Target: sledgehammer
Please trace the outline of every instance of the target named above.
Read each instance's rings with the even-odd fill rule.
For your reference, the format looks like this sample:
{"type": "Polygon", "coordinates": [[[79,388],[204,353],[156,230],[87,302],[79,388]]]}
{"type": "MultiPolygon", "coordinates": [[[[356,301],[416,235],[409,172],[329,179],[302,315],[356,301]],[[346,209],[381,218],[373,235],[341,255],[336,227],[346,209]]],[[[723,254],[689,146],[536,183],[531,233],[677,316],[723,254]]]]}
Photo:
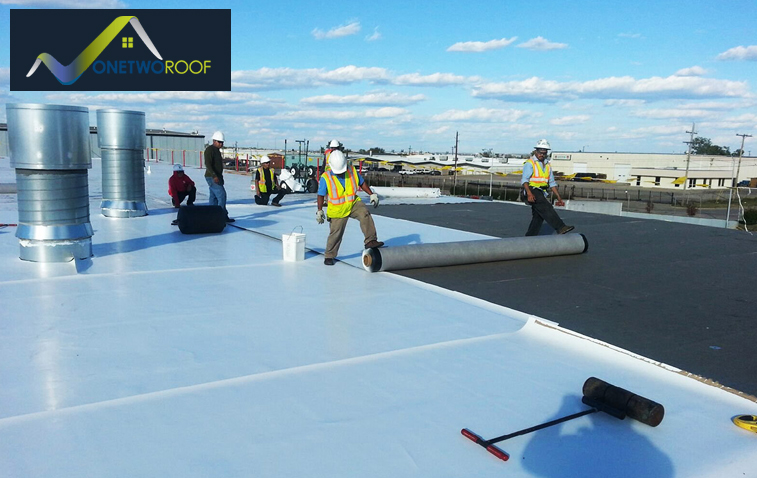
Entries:
{"type": "Polygon", "coordinates": [[[564,417],[529,428],[486,440],[477,434],[464,427],[460,432],[467,438],[480,445],[501,460],[505,461],[509,460],[509,454],[495,445],[496,443],[587,415],[601,411],[622,420],[627,416],[650,426],[655,427],[660,424],[664,416],[664,407],[660,404],[594,377],[590,377],[584,382],[582,402],[592,408],[564,417]]]}

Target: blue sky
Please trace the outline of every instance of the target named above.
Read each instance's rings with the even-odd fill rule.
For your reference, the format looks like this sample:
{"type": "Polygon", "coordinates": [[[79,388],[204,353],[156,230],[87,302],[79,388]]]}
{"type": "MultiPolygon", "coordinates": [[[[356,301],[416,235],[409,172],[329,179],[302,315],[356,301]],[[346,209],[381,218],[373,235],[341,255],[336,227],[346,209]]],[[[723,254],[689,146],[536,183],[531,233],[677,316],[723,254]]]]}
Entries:
{"type": "MultiPolygon", "coordinates": [[[[141,1],[85,0],[0,1],[0,26],[5,36],[0,53],[0,102],[40,102],[144,110],[150,127],[186,131],[197,130],[208,136],[219,128],[240,145],[281,148],[285,140],[308,139],[311,145],[324,145],[334,137],[352,149],[380,147],[390,150],[449,151],[459,131],[461,152],[528,152],[538,138],[547,137],[555,150],[654,152],[682,152],[693,122],[699,134],[733,150],[741,145],[736,133],[757,134],[757,7],[753,1],[629,2],[494,1],[378,2],[217,2],[214,7],[232,10],[232,92],[9,92],[9,9],[33,7],[74,8],[151,8],[156,3],[141,1]]],[[[191,1],[161,3],[160,8],[208,8],[211,3],[191,1]]]]}

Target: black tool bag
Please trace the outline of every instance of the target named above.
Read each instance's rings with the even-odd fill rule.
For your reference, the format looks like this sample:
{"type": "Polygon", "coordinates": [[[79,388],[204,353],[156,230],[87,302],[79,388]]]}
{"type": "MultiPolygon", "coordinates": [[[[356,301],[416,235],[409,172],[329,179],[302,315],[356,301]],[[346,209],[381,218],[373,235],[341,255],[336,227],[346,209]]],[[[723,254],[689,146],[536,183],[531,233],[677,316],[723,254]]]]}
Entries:
{"type": "Polygon", "coordinates": [[[226,225],[226,214],[223,208],[217,205],[204,205],[202,206],[182,206],[179,210],[177,219],[179,230],[184,234],[194,234],[217,233],[222,232],[226,225]]]}

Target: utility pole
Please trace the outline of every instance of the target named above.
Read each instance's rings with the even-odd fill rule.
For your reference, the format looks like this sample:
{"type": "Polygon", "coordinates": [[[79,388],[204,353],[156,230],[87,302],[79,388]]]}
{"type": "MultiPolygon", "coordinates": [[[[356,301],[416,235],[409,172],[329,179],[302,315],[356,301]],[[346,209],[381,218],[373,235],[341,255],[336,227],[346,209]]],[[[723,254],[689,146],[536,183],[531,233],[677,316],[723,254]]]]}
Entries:
{"type": "Polygon", "coordinates": [[[690,133],[690,141],[686,142],[688,145],[686,164],[686,168],[684,186],[684,191],[686,191],[689,180],[688,176],[689,172],[691,149],[694,137],[694,134],[697,134],[695,130],[695,125],[693,122],[691,131],[686,131],[686,133],[690,133]]]}
{"type": "Polygon", "coordinates": [[[458,156],[458,132],[456,132],[455,148],[454,165],[454,173],[453,188],[453,192],[456,191],[457,170],[458,156]]]}
{"type": "Polygon", "coordinates": [[[737,136],[741,136],[742,138],[741,149],[740,147],[739,154],[738,165],[735,178],[734,177],[732,187],[736,187],[737,183],[738,185],[738,180],[739,176],[742,157],[745,139],[747,137],[752,137],[752,135],[744,134],[736,134],[737,136]]]}

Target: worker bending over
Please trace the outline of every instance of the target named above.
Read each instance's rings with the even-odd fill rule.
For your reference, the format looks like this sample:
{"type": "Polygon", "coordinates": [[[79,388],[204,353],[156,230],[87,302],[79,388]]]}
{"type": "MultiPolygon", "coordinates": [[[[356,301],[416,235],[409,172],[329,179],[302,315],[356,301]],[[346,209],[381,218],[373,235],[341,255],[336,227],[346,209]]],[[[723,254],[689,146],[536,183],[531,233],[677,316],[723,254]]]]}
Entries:
{"type": "Polygon", "coordinates": [[[547,197],[550,188],[557,199],[556,203],[559,207],[565,205],[559,194],[556,182],[549,162],[547,158],[551,146],[546,139],[540,139],[537,144],[531,158],[524,163],[523,171],[521,180],[525,202],[531,205],[532,211],[532,218],[526,236],[534,236],[538,235],[544,220],[559,234],[564,234],[573,230],[575,226],[567,226],[557,214],[547,197]]]}
{"type": "Polygon", "coordinates": [[[364,236],[364,248],[375,248],[383,246],[383,242],[378,241],[374,222],[370,213],[361,200],[357,195],[358,188],[370,195],[370,202],[374,207],[378,207],[379,203],[378,195],[372,192],[363,178],[352,165],[347,165],[347,160],[343,152],[339,150],[333,150],[328,157],[328,163],[329,169],[321,176],[318,190],[316,219],[319,224],[323,224],[327,214],[323,212],[324,198],[327,197],[327,212],[330,229],[326,247],[324,265],[334,265],[347,223],[350,217],[358,220],[364,236]]]}

